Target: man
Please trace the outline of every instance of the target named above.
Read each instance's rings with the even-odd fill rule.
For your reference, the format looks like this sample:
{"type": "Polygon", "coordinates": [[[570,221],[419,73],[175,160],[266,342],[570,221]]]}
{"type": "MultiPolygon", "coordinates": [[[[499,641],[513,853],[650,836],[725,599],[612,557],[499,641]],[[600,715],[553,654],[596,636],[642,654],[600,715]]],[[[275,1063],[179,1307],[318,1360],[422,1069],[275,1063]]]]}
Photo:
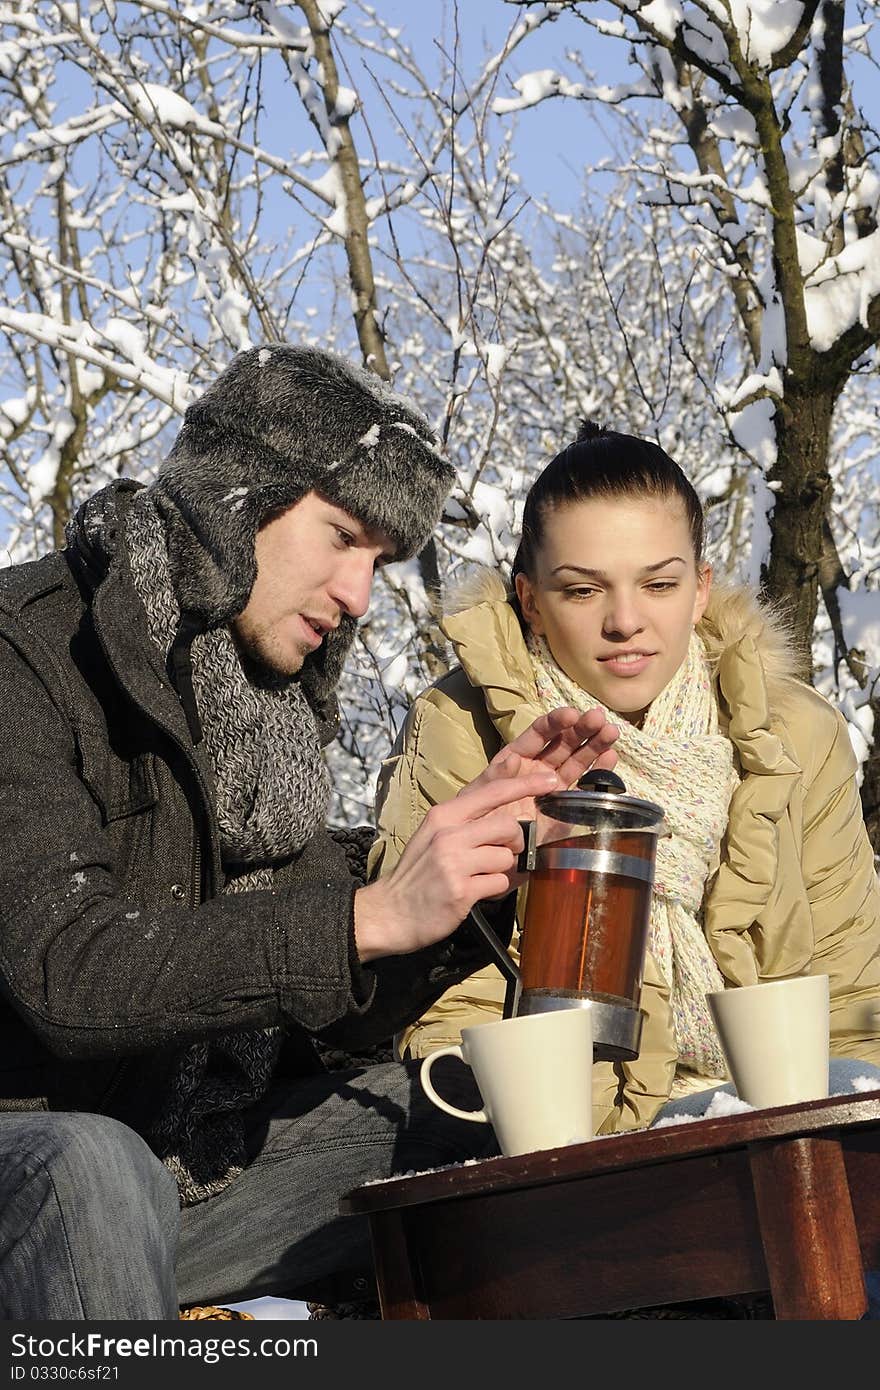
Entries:
{"type": "Polygon", "coordinates": [[[6,716],[0,811],[0,962],[3,1034],[0,1130],[0,1314],[5,1318],[176,1318],[178,1305],[305,1290],[335,1271],[370,1271],[366,1228],[337,1214],[338,1195],[364,1181],[494,1151],[482,1128],[449,1119],[423,1098],[415,1069],[395,1062],[331,1074],[323,1070],[310,1038],[351,1050],[379,1043],[488,958],[466,917],[475,901],[489,898],[501,931],[510,929],[515,857],[523,842],[517,821],[537,793],[573,780],[594,760],[611,765],[614,732],[599,713],[558,712],[540,721],[453,802],[430,812],[392,875],[366,886],[358,837],[325,828],[329,789],[322,748],[337,730],[335,687],[377,566],[415,554],[433,529],[453,476],[421,414],[373,376],[324,351],[278,345],[241,353],[192,407],[154,485],[114,482],[79,508],[63,551],[6,571],[0,580],[0,678],[6,716]]]}

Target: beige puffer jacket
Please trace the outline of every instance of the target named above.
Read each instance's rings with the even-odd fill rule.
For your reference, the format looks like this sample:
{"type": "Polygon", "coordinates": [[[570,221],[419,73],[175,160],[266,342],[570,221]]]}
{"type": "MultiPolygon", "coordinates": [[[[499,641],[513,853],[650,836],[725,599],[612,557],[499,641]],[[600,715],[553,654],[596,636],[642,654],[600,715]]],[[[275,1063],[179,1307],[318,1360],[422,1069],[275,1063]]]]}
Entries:
{"type": "MultiPolygon", "coordinates": [[[[880,1034],[874,1009],[880,1005],[880,889],[857,790],[854,757],[844,718],[817,692],[793,678],[793,653],[781,624],[745,590],[716,586],[699,629],[714,669],[722,730],[733,741],[741,783],[734,793],[718,871],[707,884],[703,928],[725,980],[740,986],[800,972],[830,974],[832,1052],[880,1064],[880,1034]]],[[[380,836],[370,855],[373,875],[389,872],[430,806],[450,798],[482,771],[498,749],[521,733],[541,711],[522,631],[497,573],[482,569],[457,595],[456,607],[440,623],[461,665],[417,697],[380,778],[377,807],[380,836]]],[[[669,1095],[677,1063],[666,989],[649,954],[640,1002],[646,1014],[638,1060],[626,1064],[597,1063],[594,1078],[596,1133],[646,1126],[669,1095]]],[[[490,965],[451,990],[397,1040],[401,1054],[416,1057],[459,1038],[461,1028],[501,1015],[505,985],[498,969],[490,965]]]]}

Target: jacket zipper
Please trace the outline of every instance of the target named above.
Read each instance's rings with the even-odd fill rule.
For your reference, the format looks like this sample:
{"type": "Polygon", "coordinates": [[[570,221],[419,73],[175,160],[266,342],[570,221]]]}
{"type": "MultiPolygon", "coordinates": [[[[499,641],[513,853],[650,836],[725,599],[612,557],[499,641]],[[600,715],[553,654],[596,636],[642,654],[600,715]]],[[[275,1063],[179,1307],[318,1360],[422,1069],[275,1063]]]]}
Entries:
{"type": "Polygon", "coordinates": [[[132,1061],[131,1057],[125,1057],[120,1061],[115,1073],[105,1091],[100,1097],[98,1104],[106,1109],[110,1100],[118,1094],[123,1080],[130,1070],[132,1061]]]}
{"type": "Polygon", "coordinates": [[[194,909],[199,906],[202,900],[202,887],[201,848],[198,824],[194,822],[194,832],[192,862],[191,905],[194,909]]]}

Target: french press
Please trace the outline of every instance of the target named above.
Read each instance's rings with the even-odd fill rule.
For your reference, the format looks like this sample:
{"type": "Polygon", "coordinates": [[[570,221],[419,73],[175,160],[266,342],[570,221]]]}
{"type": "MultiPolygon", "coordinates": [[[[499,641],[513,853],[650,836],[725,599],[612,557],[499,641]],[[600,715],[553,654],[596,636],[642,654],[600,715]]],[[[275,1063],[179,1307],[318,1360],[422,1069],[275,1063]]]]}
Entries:
{"type": "Polygon", "coordinates": [[[505,1017],[589,1005],[593,1015],[594,1057],[610,1061],[633,1060],[638,1056],[644,1014],[639,1003],[648,934],[658,837],[669,834],[660,805],[627,794],[625,784],[616,773],[600,770],[585,773],[574,788],[536,797],[536,820],[522,822],[527,844],[519,862],[528,878],[519,967],[510,959],[478,908],[472,911],[509,983],[505,1017]]]}

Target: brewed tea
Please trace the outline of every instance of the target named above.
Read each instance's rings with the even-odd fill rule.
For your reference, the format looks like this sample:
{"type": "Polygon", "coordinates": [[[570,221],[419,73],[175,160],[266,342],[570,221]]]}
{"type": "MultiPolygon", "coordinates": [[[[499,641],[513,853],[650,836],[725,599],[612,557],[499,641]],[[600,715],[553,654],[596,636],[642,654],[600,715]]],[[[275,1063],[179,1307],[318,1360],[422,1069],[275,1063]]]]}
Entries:
{"type": "MultiPolygon", "coordinates": [[[[530,876],[522,937],[520,967],[523,991],[564,991],[623,1000],[637,1007],[641,985],[651,900],[651,879],[574,867],[542,867],[541,860],[547,857],[543,852],[530,876]]],[[[619,831],[612,835],[576,836],[544,844],[542,851],[592,848],[643,860],[653,851],[654,837],[619,831]]]]}

